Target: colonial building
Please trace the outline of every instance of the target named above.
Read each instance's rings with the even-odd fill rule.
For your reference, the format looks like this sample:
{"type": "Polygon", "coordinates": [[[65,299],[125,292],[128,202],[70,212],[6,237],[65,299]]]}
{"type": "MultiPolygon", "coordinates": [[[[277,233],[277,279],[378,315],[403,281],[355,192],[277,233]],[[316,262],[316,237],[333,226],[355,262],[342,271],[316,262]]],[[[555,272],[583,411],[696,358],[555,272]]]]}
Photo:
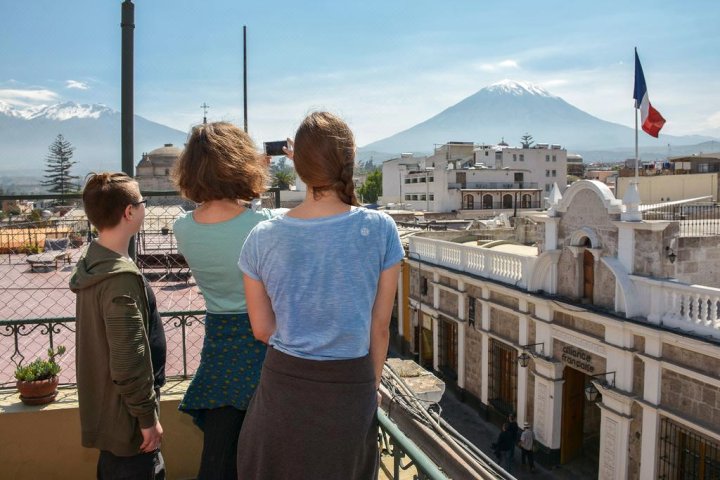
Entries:
{"type": "Polygon", "coordinates": [[[165,144],[164,146],[143,154],[141,161],[136,166],[136,178],[142,191],[169,191],[176,190],[170,177],[170,173],[182,150],[170,144],[165,144]]]}
{"type": "Polygon", "coordinates": [[[596,463],[600,479],[715,478],[720,474],[720,266],[720,236],[715,232],[689,229],[680,221],[638,221],[636,206],[622,204],[602,182],[582,180],[571,185],[562,197],[554,190],[548,212],[534,215],[537,226],[537,242],[530,246],[499,241],[484,243],[473,240],[471,232],[447,232],[419,233],[410,238],[408,258],[400,281],[398,331],[407,350],[440,375],[482,413],[499,421],[510,412],[516,412],[519,423],[532,422],[539,443],[541,460],[551,465],[569,463],[580,455],[596,463]]]}
{"type": "Polygon", "coordinates": [[[395,201],[410,205],[413,209],[437,212],[458,211],[465,214],[474,215],[490,210],[538,209],[544,207],[544,199],[556,183],[562,191],[566,186],[567,164],[567,152],[558,145],[540,144],[528,148],[512,147],[503,142],[497,145],[476,145],[472,142],[449,142],[435,147],[434,154],[426,158],[406,156],[384,162],[383,167],[384,184],[388,189],[384,196],[385,203],[395,201]]]}

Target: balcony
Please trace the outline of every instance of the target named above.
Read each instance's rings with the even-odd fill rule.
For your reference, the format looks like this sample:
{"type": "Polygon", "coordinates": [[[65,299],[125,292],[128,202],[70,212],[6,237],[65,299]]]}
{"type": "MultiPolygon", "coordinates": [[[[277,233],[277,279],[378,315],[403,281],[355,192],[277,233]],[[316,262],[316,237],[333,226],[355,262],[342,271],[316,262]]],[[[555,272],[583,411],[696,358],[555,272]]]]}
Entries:
{"type": "MultiPolygon", "coordinates": [[[[72,260],[35,271],[27,261],[27,256],[41,249],[45,239],[72,236],[81,244],[92,234],[80,207],[62,214],[31,222],[29,211],[14,218],[11,224],[0,222],[0,352],[0,432],[0,462],[3,466],[2,478],[25,479],[48,478],[94,478],[97,451],[81,448],[75,384],[74,345],[75,341],[74,296],[67,287],[72,268],[83,250],[77,242],[67,253],[72,260]],[[45,406],[29,407],[22,404],[14,387],[13,371],[16,365],[34,359],[51,346],[65,345],[68,351],[59,361],[62,367],[60,392],[55,402],[45,406]]],[[[168,355],[166,370],[169,379],[161,394],[161,419],[165,432],[163,448],[169,479],[190,479],[197,473],[202,445],[202,433],[192,424],[190,416],[178,412],[177,407],[198,364],[203,335],[204,302],[192,277],[183,265],[154,264],[151,260],[154,254],[165,256],[177,252],[172,230],[162,231],[165,225],[171,226],[179,211],[159,201],[153,205],[153,194],[151,198],[146,224],[136,243],[137,252],[148,256],[144,268],[156,295],[167,339],[168,355]]],[[[384,380],[384,410],[378,410],[379,431],[378,444],[382,461],[379,474],[380,479],[447,479],[450,472],[474,472],[452,474],[457,478],[508,478],[469,447],[464,447],[463,464],[449,462],[445,444],[436,438],[447,438],[450,433],[432,434],[416,424],[396,397],[399,385],[384,380]],[[480,467],[467,466],[478,462],[480,467]]],[[[38,197],[36,204],[50,199],[38,197]]],[[[468,443],[456,439],[455,444],[468,443]]]]}
{"type": "Polygon", "coordinates": [[[537,182],[466,182],[464,183],[448,183],[448,189],[460,189],[467,190],[465,189],[480,190],[540,190],[537,182]]]}

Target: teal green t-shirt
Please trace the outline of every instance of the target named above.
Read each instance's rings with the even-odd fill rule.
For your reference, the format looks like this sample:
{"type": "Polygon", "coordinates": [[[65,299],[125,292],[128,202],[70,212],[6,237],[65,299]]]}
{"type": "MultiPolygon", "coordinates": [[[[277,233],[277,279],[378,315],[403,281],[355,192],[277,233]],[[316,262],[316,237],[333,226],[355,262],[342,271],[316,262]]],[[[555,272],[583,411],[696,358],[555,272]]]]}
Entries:
{"type": "Polygon", "coordinates": [[[265,209],[254,211],[249,209],[227,221],[209,224],[198,223],[194,220],[192,211],[187,213],[176,220],[173,228],[177,241],[179,252],[183,254],[204,297],[207,311],[213,313],[245,313],[247,309],[242,274],[238,267],[238,262],[242,247],[249,232],[261,221],[272,218],[273,214],[271,210],[265,209]]]}

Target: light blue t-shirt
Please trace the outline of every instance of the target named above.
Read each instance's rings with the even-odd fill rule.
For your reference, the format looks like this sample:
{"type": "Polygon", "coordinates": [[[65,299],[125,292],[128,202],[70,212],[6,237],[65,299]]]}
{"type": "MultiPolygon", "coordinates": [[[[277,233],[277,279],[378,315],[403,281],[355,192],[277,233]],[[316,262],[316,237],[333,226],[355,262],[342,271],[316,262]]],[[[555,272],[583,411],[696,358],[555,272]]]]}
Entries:
{"type": "Polygon", "coordinates": [[[242,246],[249,232],[260,222],[273,217],[273,211],[266,209],[255,211],[248,209],[239,215],[223,222],[203,224],[195,221],[191,211],[175,220],[173,229],[178,245],[178,251],[183,254],[204,297],[207,311],[213,313],[243,313],[247,312],[242,275],[237,266],[242,246]]]}
{"type": "Polygon", "coordinates": [[[239,268],[249,276],[263,283],[271,301],[276,320],[276,329],[268,343],[280,351],[298,357],[317,360],[348,359],[363,357],[369,353],[371,314],[381,272],[399,262],[404,255],[397,229],[392,218],[382,212],[353,207],[348,213],[314,219],[299,219],[283,215],[257,225],[247,238],[240,257],[239,268]]]}

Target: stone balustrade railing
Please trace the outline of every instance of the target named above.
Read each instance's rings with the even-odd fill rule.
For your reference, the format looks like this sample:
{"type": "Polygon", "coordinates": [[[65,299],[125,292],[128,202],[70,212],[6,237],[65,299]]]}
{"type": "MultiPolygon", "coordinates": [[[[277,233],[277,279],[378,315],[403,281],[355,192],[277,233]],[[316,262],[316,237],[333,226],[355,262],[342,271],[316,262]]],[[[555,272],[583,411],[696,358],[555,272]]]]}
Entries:
{"type": "Polygon", "coordinates": [[[413,237],[410,241],[410,252],[409,256],[411,260],[421,260],[433,264],[495,280],[527,289],[529,280],[538,257],[527,256],[495,251],[474,246],[459,244],[442,240],[413,237]]]}
{"type": "Polygon", "coordinates": [[[696,333],[720,337],[720,289],[706,286],[685,284],[674,280],[661,280],[637,276],[630,276],[637,290],[638,298],[643,299],[642,308],[646,313],[646,317],[649,322],[696,333]]]}

